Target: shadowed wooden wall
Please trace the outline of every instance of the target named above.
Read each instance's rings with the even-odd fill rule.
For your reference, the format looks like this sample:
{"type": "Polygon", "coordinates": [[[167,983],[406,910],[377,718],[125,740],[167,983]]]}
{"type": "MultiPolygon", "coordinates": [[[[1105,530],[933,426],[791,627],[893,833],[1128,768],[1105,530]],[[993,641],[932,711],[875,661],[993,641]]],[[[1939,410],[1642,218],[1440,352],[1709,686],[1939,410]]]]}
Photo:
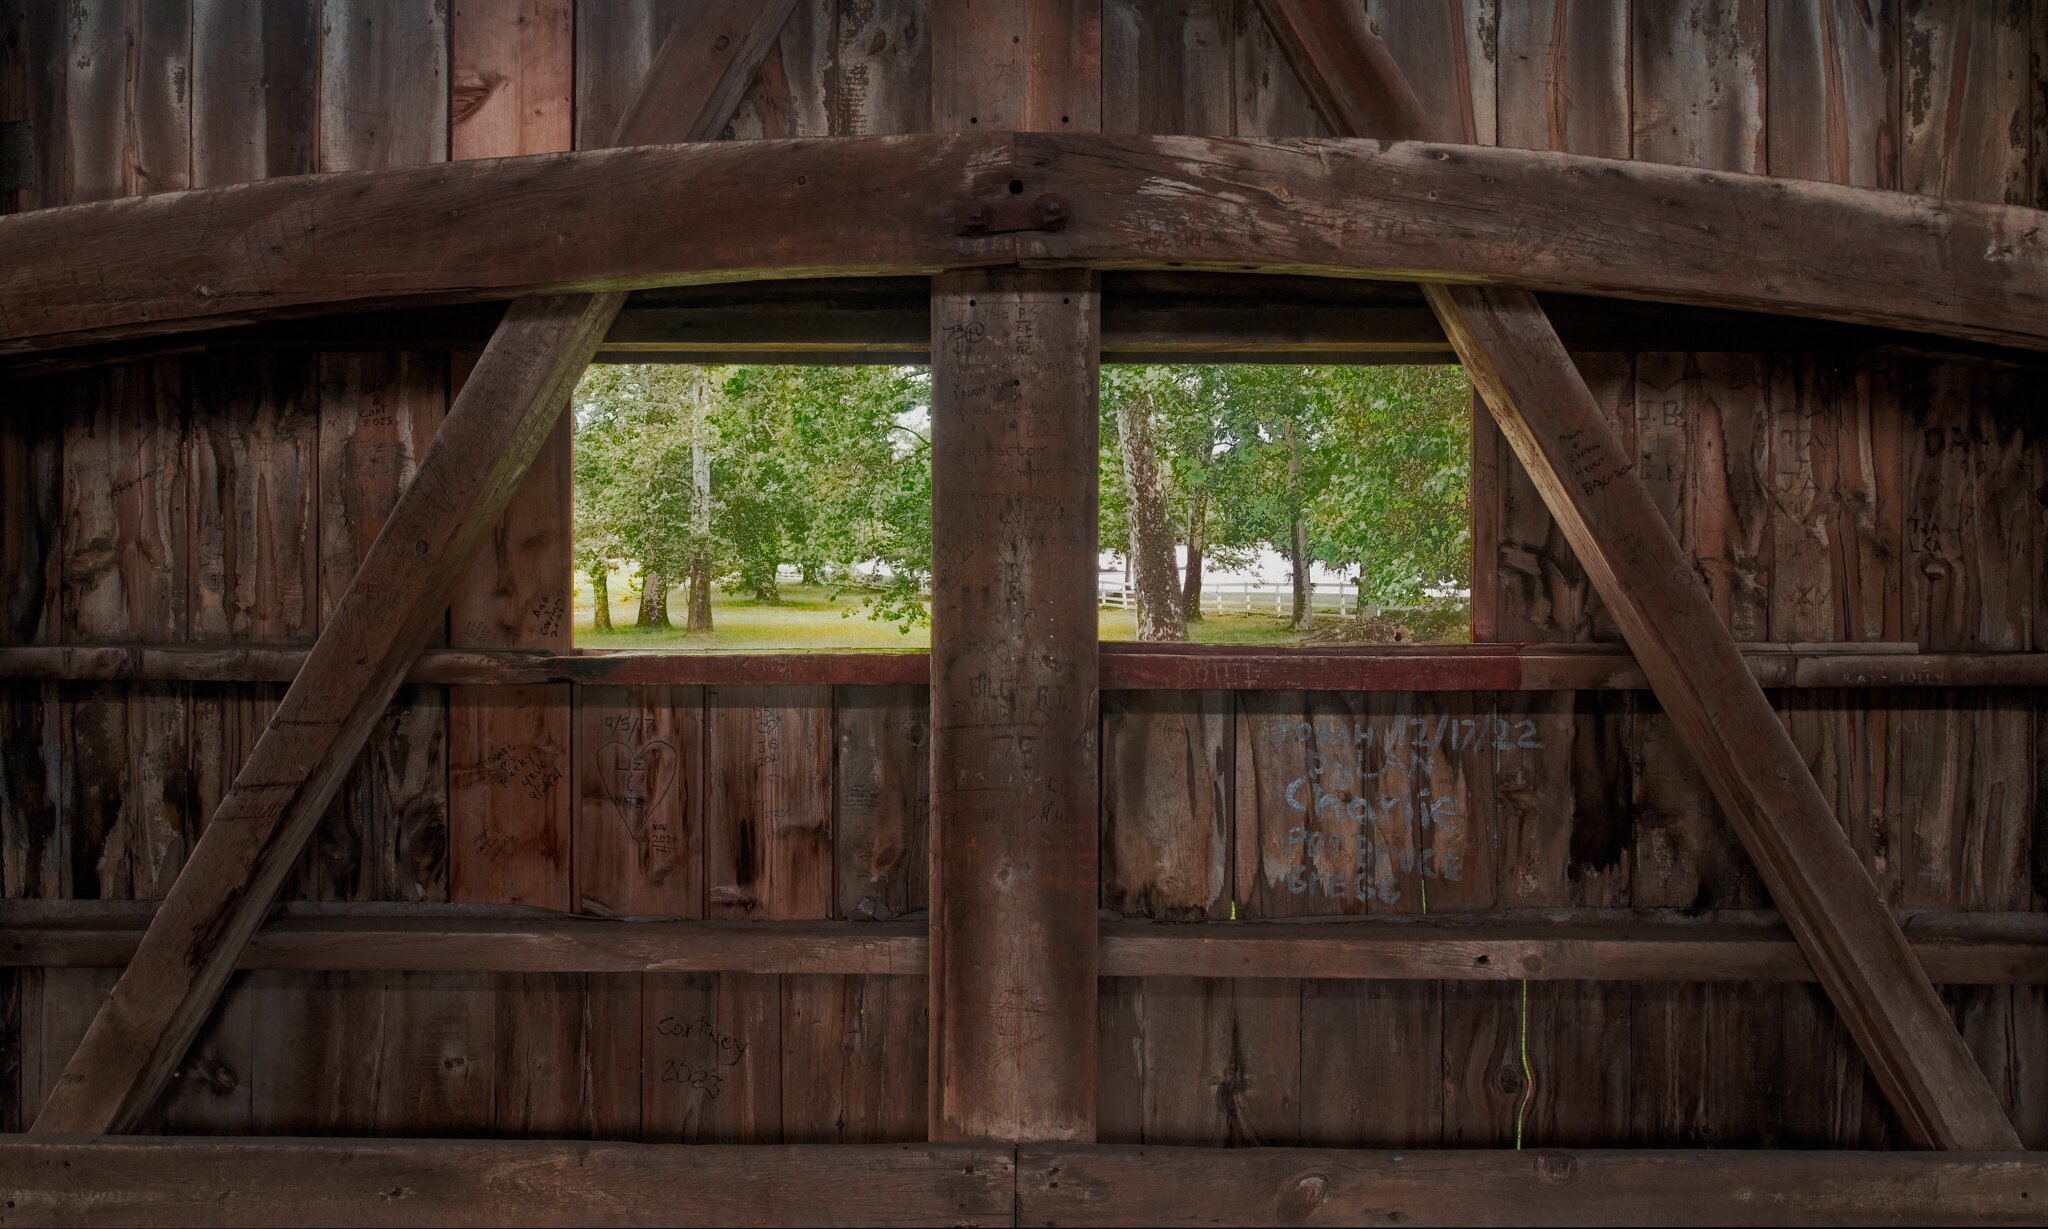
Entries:
{"type": "MultiPolygon", "coordinates": [[[[1753,908],[1769,903],[1673,731],[1646,693],[1387,694],[1111,692],[1102,708],[1102,908],[1171,921],[1554,906],[1753,908]]],[[[881,920],[924,908],[929,749],[923,688],[588,687],[408,687],[379,729],[308,854],[294,894],[313,900],[519,902],[604,916],[881,920]],[[644,802],[619,787],[627,762],[648,773],[644,802]]],[[[1148,979],[1102,983],[1100,1121],[1105,1142],[1438,1146],[1541,1144],[1889,1146],[1897,1131],[1827,1002],[1813,986],[1148,979]]],[[[770,1142],[915,1140],[925,1137],[925,986],[914,976],[241,974],[163,1108],[176,1132],[527,1135],[770,1142]]],[[[308,644],[412,470],[469,362],[459,351],[201,353],[0,384],[0,644],[308,644]]],[[[1661,350],[1582,360],[1738,640],[1917,642],[1927,649],[2048,649],[2048,445],[2037,425],[2041,371],[1905,353],[1696,353],[1677,335],[1661,350]]],[[[0,7],[0,119],[31,123],[33,183],[0,207],[31,208],[290,174],[592,146],[610,132],[680,3],[548,0],[28,0],[0,7]]],[[[2048,207],[2048,2],[1715,3],[1372,1],[1368,9],[1428,103],[1460,116],[1471,140],[2048,207]]],[[[281,693],[274,685],[0,681],[0,894],[49,899],[159,898],[281,693]]],[[[2048,892],[2040,696],[2017,688],[1783,691],[1773,698],[1880,884],[1899,906],[2035,912],[2048,892]]],[[[1250,0],[1103,0],[1105,130],[1282,136],[1326,133],[1250,0]]],[[[929,20],[923,0],[804,0],[729,131],[731,139],[924,131],[931,123],[929,20]]],[[[1475,634],[1504,642],[1617,638],[1526,477],[1480,414],[1474,442],[1475,634]]],[[[453,605],[445,642],[461,648],[567,646],[566,438],[554,443],[453,605]]],[[[27,1121],[113,979],[99,970],[0,970],[0,1130],[27,1121]]],[[[2048,1146],[2048,993],[2035,986],[1947,990],[1966,1036],[2032,1147],[2048,1146]]]]}

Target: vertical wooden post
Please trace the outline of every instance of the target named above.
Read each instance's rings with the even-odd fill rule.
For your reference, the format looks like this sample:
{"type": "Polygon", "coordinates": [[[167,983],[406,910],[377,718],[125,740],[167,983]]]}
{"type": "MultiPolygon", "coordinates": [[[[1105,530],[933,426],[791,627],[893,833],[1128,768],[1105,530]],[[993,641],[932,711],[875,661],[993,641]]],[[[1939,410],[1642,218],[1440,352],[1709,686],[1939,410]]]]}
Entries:
{"type": "MultiPolygon", "coordinates": [[[[1096,551],[1099,312],[1094,274],[1011,269],[949,273],[933,285],[933,496],[931,1062],[929,1132],[933,1140],[1093,1140],[1096,1120],[1097,694],[1096,551]]],[[[1100,128],[1100,13],[1070,0],[939,0],[933,15],[935,128],[963,132],[1100,128]]]]}

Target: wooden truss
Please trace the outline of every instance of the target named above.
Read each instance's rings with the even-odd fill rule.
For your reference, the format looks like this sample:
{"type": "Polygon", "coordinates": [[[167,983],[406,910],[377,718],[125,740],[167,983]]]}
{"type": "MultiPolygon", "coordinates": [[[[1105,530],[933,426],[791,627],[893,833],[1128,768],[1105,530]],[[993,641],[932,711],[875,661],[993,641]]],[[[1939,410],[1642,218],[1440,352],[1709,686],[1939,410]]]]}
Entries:
{"type": "MultiPolygon", "coordinates": [[[[1353,1219],[1391,1209],[1426,1219],[1622,1219],[2024,1216],[2043,1197],[2044,1164],[2027,1158],[1656,1153],[1406,1154],[1093,1148],[1095,978],[1159,939],[1095,923],[1094,714],[1098,681],[1148,655],[1098,655],[1092,621],[1094,369],[1101,340],[1094,270],[1165,267],[1425,280],[1429,305],[1569,539],[1762,873],[1805,966],[1828,992],[1914,1140],[1978,1154],[2017,1151],[2020,1142],[1759,686],[1531,292],[1532,287],[1796,314],[2048,349],[2048,245],[2038,212],[1558,155],[1431,144],[1427,119],[1356,6],[1264,0],[1270,20],[1343,140],[1275,142],[1097,136],[1100,30],[1067,0],[994,0],[935,13],[938,126],[972,135],[655,147],[291,179],[0,218],[0,245],[28,255],[0,273],[0,349],[20,352],[339,309],[518,298],[174,887],[140,933],[92,940],[132,959],[32,1128],[40,1136],[130,1131],[156,1097],[236,967],[307,941],[292,925],[256,941],[282,881],[375,719],[419,660],[429,629],[633,287],[772,277],[932,274],[936,516],[944,544],[934,583],[934,906],[929,934],[877,932],[876,971],[932,970],[932,1137],[956,1147],[734,1149],[528,1143],[5,1141],[5,1187],[31,1214],[72,1205],[161,1219],[733,1218],[856,1219],[889,1212],[953,1220],[1353,1219]],[[793,1179],[774,1199],[725,1195],[753,1165],[793,1179]],[[1018,447],[1041,459],[1021,470],[992,459],[1018,447]]],[[[1217,936],[1158,960],[1207,975],[1449,976],[1442,956],[1609,974],[1627,961],[1572,963],[1571,935],[1492,932],[1475,949],[1439,932],[1328,928],[1350,944],[1217,936]]],[[[620,144],[715,135],[794,1],[718,0],[670,35],[620,144]]],[[[1746,950],[1731,976],[1797,972],[1785,933],[1716,938],[1746,950]]],[[[821,967],[816,935],[753,930],[794,944],[793,967],[821,967]]]]}

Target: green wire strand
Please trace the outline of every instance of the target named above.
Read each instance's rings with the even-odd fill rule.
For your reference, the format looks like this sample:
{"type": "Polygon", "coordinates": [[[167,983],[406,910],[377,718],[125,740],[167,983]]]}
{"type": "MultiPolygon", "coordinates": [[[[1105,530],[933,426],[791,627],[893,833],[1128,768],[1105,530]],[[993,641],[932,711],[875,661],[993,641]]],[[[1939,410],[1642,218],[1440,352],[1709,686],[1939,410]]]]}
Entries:
{"type": "Polygon", "coordinates": [[[1523,1096],[1517,1107],[1515,1123],[1515,1149],[1522,1150],[1525,1112],[1533,1096],[1534,1080],[1528,1050],[1528,983],[1525,979],[1521,982],[1520,999],[1519,1042],[1520,1060],[1525,1083],[1523,1096]]]}

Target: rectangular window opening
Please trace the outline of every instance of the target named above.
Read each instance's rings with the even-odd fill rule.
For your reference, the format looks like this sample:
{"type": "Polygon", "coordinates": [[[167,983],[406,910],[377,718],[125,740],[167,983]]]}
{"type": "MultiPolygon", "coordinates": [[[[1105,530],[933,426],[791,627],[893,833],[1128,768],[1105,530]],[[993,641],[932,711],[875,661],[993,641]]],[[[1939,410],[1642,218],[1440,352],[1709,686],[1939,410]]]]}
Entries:
{"type": "MultiPolygon", "coordinates": [[[[1457,365],[1105,364],[1102,370],[1098,600],[1102,640],[1257,646],[1459,643],[1471,640],[1471,386],[1457,365]]],[[[930,369],[921,366],[595,364],[574,394],[575,642],[578,648],[704,653],[927,650],[931,545],[930,369]]]]}

